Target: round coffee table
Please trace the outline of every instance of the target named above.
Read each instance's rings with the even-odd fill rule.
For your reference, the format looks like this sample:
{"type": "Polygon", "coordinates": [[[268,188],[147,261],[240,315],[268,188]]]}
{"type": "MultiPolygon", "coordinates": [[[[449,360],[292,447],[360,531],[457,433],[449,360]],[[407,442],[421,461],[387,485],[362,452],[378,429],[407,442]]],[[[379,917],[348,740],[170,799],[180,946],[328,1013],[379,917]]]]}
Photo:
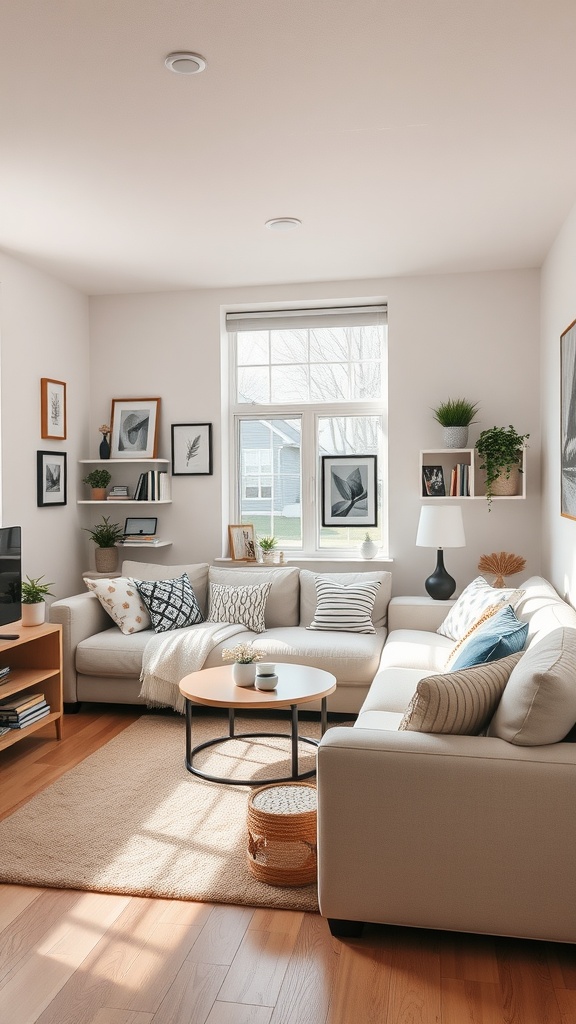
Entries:
{"type": "Polygon", "coordinates": [[[336,690],[336,679],[330,672],[296,664],[277,664],[278,685],[275,691],[261,691],[253,687],[238,687],[232,681],[232,665],[224,665],[191,673],[181,680],[179,688],[185,698],[186,720],[186,768],[192,773],[208,781],[233,785],[263,785],[279,782],[297,781],[314,776],[315,769],[300,774],[298,767],[298,742],[304,742],[317,747],[319,741],[298,735],[298,705],[321,700],[321,735],[325,732],[327,724],[327,697],[336,690]],[[194,758],[201,750],[227,742],[231,738],[243,739],[254,738],[276,738],[285,734],[264,732],[250,733],[235,733],[235,710],[283,709],[289,708],[291,712],[291,776],[264,780],[230,779],[212,775],[194,766],[194,758]],[[196,746],[192,746],[192,710],[194,704],[227,708],[229,715],[229,731],[227,736],[208,741],[196,746]]]}

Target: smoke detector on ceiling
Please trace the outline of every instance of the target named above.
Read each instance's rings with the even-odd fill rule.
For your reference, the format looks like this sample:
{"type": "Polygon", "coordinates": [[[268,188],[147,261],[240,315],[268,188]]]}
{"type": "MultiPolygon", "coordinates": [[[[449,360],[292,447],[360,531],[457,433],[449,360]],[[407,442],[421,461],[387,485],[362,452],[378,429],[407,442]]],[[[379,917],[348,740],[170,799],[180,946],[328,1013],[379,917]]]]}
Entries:
{"type": "Polygon", "coordinates": [[[205,70],[207,63],[203,57],[194,53],[183,51],[170,53],[165,59],[165,66],[174,73],[187,75],[200,73],[205,70]]]}

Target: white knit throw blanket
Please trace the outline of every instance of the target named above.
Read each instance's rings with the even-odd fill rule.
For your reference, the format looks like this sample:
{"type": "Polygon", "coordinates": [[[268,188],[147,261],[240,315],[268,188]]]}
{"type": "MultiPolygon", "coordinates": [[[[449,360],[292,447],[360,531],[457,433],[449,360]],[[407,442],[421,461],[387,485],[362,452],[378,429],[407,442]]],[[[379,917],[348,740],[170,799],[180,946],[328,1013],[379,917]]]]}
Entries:
{"type": "Polygon", "coordinates": [[[185,710],[185,699],[179,689],[179,684],[184,675],[201,670],[212,649],[221,642],[240,632],[245,632],[246,627],[238,624],[206,622],[191,627],[187,627],[157,634],[150,638],[144,650],[140,680],[142,684],[140,696],[150,706],[171,707],[182,715],[185,710]]]}

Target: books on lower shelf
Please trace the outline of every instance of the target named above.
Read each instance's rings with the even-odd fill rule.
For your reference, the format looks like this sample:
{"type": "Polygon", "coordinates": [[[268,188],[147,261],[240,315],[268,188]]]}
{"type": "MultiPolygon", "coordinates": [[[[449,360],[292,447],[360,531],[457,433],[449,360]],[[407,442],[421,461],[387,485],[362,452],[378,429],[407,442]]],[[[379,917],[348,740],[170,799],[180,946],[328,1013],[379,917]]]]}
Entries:
{"type": "Polygon", "coordinates": [[[450,490],[450,496],[470,496],[470,487],[469,476],[470,468],[468,463],[461,463],[454,466],[451,473],[450,490]]]}
{"type": "Polygon", "coordinates": [[[118,543],[119,545],[124,547],[131,546],[158,546],[163,543],[160,538],[152,537],[148,538],[144,536],[138,536],[131,539],[121,539],[118,543]]]}
{"type": "Polygon", "coordinates": [[[43,693],[10,698],[0,702],[0,726],[12,729],[22,729],[46,716],[50,713],[50,708],[43,693]]]}
{"type": "Polygon", "coordinates": [[[170,500],[170,483],[167,471],[154,470],[150,470],[140,474],[134,493],[134,500],[149,501],[165,501],[170,500]]]}

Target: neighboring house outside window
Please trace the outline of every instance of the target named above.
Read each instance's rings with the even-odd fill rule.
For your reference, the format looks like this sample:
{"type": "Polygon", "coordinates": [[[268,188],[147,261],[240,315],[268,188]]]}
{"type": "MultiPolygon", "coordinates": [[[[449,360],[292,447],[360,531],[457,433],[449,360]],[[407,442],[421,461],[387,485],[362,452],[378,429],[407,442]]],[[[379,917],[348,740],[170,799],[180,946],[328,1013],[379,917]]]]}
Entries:
{"type": "Polygon", "coordinates": [[[366,531],[352,525],[323,527],[321,523],[321,468],[323,455],[376,455],[378,459],[378,526],[369,530],[371,537],[387,550],[386,350],[387,344],[386,309],[383,305],[351,309],[266,311],[262,313],[228,313],[227,320],[230,342],[231,396],[234,452],[231,475],[233,502],[230,521],[253,523],[257,536],[274,535],[284,550],[327,554],[357,549],[366,531]]]}

